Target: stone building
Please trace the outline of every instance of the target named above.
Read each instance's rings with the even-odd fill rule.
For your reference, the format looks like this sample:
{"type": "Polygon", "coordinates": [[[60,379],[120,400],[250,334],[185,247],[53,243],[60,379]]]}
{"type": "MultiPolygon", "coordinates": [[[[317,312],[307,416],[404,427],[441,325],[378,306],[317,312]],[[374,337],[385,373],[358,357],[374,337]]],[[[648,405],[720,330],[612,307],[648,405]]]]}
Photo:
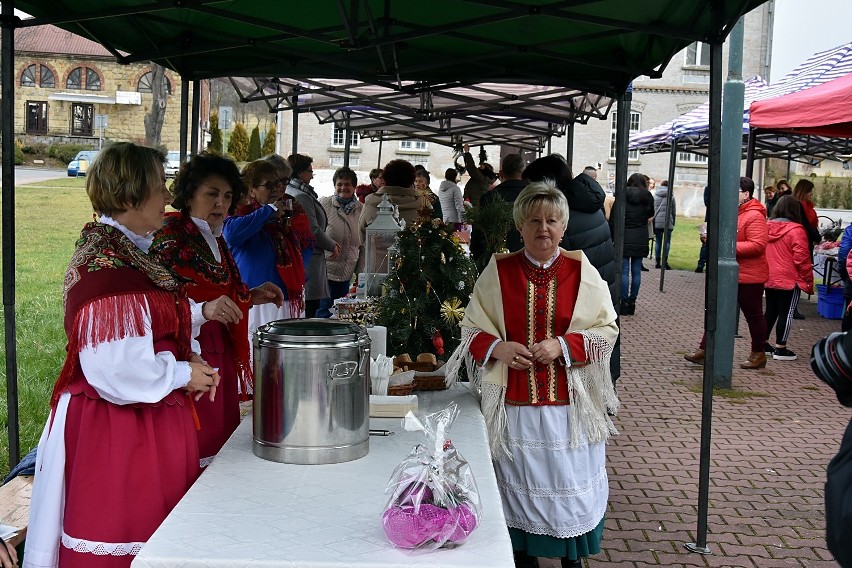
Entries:
{"type": "MultiPolygon", "coordinates": [[[[112,54],[99,44],[51,25],[20,28],[15,33],[15,135],[18,140],[29,143],[73,143],[97,148],[100,140],[121,140],[145,143],[144,116],[149,112],[153,97],[151,90],[152,69],[150,64],[139,63],[119,65],[112,54]],[[105,119],[106,127],[98,128],[105,119]]],[[[176,150],[179,144],[181,82],[177,75],[167,69],[164,80],[168,94],[161,141],[166,148],[176,150]]],[[[210,110],[207,82],[201,81],[201,112],[202,127],[210,110]]]]}
{"type": "MultiPolygon", "coordinates": [[[[709,44],[695,43],[674,56],[659,79],[651,79],[643,76],[634,81],[630,122],[631,133],[653,128],[697,107],[709,99],[709,44]]],[[[599,166],[598,180],[604,185],[612,187],[615,173],[615,153],[614,149],[616,112],[615,104],[612,113],[603,121],[597,120],[575,128],[574,149],[574,168],[579,171],[586,165],[599,166]]],[[[759,75],[768,81],[771,45],[768,39],[772,37],[773,2],[769,2],[748,13],[744,19],[743,80],[759,75]]],[[[679,153],[677,162],[675,188],[684,187],[692,194],[693,188],[702,191],[707,179],[707,158],[688,153],[679,153]]],[[[629,154],[628,172],[643,172],[659,181],[668,179],[669,153],[643,154],[634,151],[629,154]]],[[[727,41],[723,49],[723,80],[727,77],[728,47],[727,41]]],[[[564,151],[564,140],[553,139],[553,152],[564,151]]],[[[679,202],[690,202],[685,195],[679,202]]]]}

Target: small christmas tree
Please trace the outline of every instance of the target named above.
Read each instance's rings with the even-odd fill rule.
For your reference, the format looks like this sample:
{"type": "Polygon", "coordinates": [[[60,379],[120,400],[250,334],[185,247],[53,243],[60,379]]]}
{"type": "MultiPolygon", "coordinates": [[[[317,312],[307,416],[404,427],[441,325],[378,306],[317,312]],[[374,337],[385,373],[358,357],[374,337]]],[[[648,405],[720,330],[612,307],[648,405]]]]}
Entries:
{"type": "Polygon", "coordinates": [[[485,241],[485,253],[478,259],[477,268],[480,273],[484,270],[494,253],[503,252],[509,252],[506,248],[506,238],[509,231],[514,225],[512,205],[505,201],[500,195],[495,193],[494,199],[467,210],[465,216],[465,221],[473,225],[483,234],[485,241]]]}
{"type": "Polygon", "coordinates": [[[399,251],[393,260],[390,273],[385,283],[389,293],[378,300],[377,323],[388,327],[388,348],[395,354],[408,353],[413,356],[422,353],[433,353],[440,357],[451,352],[458,346],[461,336],[459,324],[473,289],[478,273],[471,259],[466,255],[452,229],[438,219],[422,219],[398,233],[397,244],[399,251]]]}

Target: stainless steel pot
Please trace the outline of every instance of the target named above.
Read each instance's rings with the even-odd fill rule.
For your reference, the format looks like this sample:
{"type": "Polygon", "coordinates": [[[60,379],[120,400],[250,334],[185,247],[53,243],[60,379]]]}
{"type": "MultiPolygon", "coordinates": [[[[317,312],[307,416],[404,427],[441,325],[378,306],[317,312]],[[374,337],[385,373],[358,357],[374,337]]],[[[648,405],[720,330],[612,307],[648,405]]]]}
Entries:
{"type": "Polygon", "coordinates": [[[291,319],[274,321],[258,328],[253,339],[255,379],[253,426],[253,453],[259,457],[274,461],[301,464],[323,464],[350,461],[367,455],[369,448],[369,383],[370,339],[364,328],[350,322],[328,319],[291,319]]]}

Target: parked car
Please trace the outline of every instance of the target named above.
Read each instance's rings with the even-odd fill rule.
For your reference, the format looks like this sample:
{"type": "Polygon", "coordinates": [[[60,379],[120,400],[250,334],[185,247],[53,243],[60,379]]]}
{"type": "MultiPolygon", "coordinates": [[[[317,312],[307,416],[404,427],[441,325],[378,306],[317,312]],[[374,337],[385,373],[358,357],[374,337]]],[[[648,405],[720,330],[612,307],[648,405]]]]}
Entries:
{"type": "Polygon", "coordinates": [[[167,154],[167,161],[164,165],[164,170],[166,177],[175,177],[180,168],[180,151],[168,151],[167,154]]]}
{"type": "Polygon", "coordinates": [[[86,175],[86,171],[99,152],[94,150],[86,150],[78,152],[74,159],[69,162],[67,166],[67,175],[72,177],[77,176],[82,176],[86,175]]]}

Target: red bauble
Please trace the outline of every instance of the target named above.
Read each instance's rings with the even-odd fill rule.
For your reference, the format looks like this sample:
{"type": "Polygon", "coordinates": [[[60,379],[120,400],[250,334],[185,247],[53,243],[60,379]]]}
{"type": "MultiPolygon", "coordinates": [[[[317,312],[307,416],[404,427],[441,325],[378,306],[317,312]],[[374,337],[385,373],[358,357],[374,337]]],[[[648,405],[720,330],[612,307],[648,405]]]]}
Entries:
{"type": "Polygon", "coordinates": [[[436,330],[436,331],[432,338],[432,343],[436,350],[436,354],[440,356],[444,355],[444,341],[440,332],[440,330],[436,330]]]}

